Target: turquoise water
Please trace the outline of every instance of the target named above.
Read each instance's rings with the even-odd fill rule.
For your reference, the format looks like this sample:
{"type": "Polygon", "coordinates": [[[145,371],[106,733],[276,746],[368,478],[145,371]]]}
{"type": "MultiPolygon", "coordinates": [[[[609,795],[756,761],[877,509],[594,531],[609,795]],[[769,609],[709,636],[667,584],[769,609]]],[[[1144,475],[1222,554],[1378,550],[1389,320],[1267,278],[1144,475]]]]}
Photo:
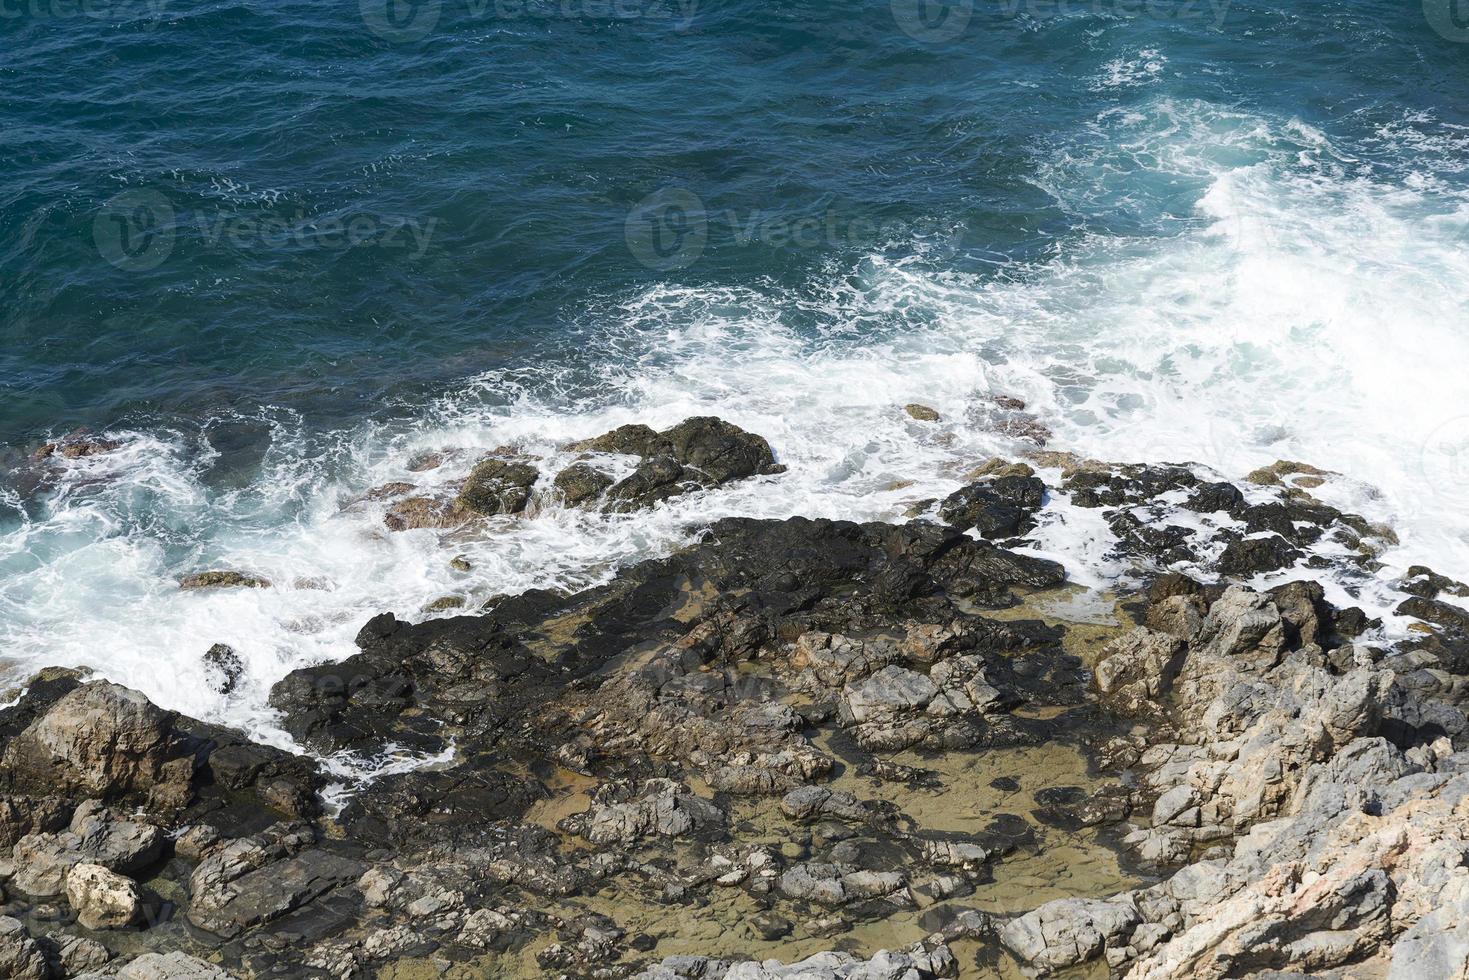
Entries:
{"type": "Polygon", "coordinates": [[[363,0],[359,3],[6,0],[0,8],[0,436],[11,472],[0,495],[0,648],[22,666],[59,661],[96,665],[192,711],[253,718],[267,685],[296,663],[342,656],[362,619],[386,607],[408,615],[436,596],[593,582],[619,563],[668,549],[709,513],[894,517],[914,495],[951,489],[967,461],[1014,448],[972,421],[988,392],[1022,394],[1067,449],[1115,458],[1197,459],[1232,477],[1282,456],[1341,470],[1343,500],[1397,524],[1410,560],[1469,575],[1466,283],[1469,275],[1469,24],[1450,3],[883,2],[363,0]],[[538,454],[622,420],[673,421],[695,412],[720,414],[767,435],[793,471],[780,485],[739,489],[633,520],[550,511],[480,542],[386,535],[360,493],[399,475],[414,449],[522,444],[538,454]],[[37,442],[84,424],[122,440],[118,454],[68,464],[58,483],[36,492],[24,456],[37,442]],[[330,589],[277,588],[250,595],[179,596],[175,576],[215,563],[264,569],[278,583],[325,578],[330,589]],[[197,653],[219,640],[245,650],[251,683],[228,705],[198,690],[197,653]],[[933,403],[945,417],[944,440],[912,427],[896,409],[909,400],[933,403]],[[445,549],[476,550],[481,559],[468,581],[445,570],[445,549]]]}

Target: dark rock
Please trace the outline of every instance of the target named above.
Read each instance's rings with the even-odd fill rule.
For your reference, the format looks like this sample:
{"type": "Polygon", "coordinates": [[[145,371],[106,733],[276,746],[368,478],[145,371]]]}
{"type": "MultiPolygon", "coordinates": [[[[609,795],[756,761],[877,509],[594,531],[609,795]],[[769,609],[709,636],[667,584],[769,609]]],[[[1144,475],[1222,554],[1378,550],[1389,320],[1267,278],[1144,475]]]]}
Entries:
{"type": "Polygon", "coordinates": [[[940,516],[945,522],[962,529],[977,528],[985,538],[1002,538],[1016,536],[1033,526],[1033,515],[1041,507],[1046,486],[1035,477],[1005,476],[998,479],[983,481],[965,487],[946,498],[940,509],[940,516]]]}
{"type": "Polygon", "coordinates": [[[532,488],[539,478],[539,471],[533,466],[492,456],[478,462],[462,486],[454,504],[460,509],[483,515],[516,514],[524,510],[530,499],[532,488]]]}
{"type": "Polygon", "coordinates": [[[575,463],[561,471],[554,480],[554,485],[568,505],[577,505],[599,497],[615,482],[610,476],[585,463],[575,463]]]}
{"type": "Polygon", "coordinates": [[[1290,567],[1302,558],[1303,554],[1282,537],[1274,534],[1266,537],[1242,539],[1229,544],[1219,559],[1218,568],[1222,574],[1243,577],[1249,577],[1290,567]]]}
{"type": "Polygon", "coordinates": [[[202,657],[213,676],[215,690],[222,694],[229,694],[235,689],[244,671],[244,664],[238,654],[226,644],[214,644],[202,657]]]}

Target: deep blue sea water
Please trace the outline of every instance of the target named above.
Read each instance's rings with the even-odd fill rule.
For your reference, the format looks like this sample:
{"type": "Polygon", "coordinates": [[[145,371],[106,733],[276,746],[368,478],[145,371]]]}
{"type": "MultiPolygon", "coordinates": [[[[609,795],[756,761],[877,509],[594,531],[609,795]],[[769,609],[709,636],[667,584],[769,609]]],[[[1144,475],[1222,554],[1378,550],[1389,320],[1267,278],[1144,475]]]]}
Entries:
{"type": "Polygon", "coordinates": [[[0,0],[0,430],[11,489],[0,492],[0,646],[14,662],[96,665],[182,708],[252,717],[268,684],[298,662],[343,656],[360,621],[384,607],[410,615],[432,597],[589,583],[620,563],[673,547],[691,520],[726,513],[894,517],[914,498],[953,488],[966,463],[1009,447],[974,422],[978,404],[998,390],[1026,397],[1063,448],[1110,458],[1197,459],[1232,477],[1277,458],[1301,458],[1342,472],[1341,498],[1397,525],[1402,556],[1469,574],[1469,302],[1469,12],[1446,0],[1283,2],[678,0],[257,0],[0,0]],[[483,541],[385,533],[361,492],[403,472],[413,450],[518,443],[538,454],[621,421],[671,422],[692,413],[718,413],[769,436],[793,472],[781,486],[740,489],[634,521],[551,511],[483,541]],[[26,452],[79,425],[120,438],[123,451],[74,463],[48,491],[28,489],[26,452]],[[181,597],[176,575],[220,564],[329,586],[181,597]],[[252,670],[244,694],[227,705],[200,688],[196,654],[220,639],[243,649],[252,670]],[[945,416],[941,438],[901,416],[905,401],[932,403],[945,416]],[[445,554],[474,551],[477,573],[455,578],[445,554]]]}

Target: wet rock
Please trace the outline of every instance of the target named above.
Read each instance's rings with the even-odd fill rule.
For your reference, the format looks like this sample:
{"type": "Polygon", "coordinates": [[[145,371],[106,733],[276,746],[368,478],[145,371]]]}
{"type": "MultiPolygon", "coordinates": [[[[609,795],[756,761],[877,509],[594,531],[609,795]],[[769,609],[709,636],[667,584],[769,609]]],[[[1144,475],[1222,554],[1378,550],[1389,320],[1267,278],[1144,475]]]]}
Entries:
{"type": "Polygon", "coordinates": [[[1302,553],[1279,535],[1272,534],[1262,537],[1252,537],[1233,542],[1226,547],[1218,562],[1219,569],[1223,574],[1244,577],[1275,571],[1292,566],[1303,557],[1302,553]]]}
{"type": "Polygon", "coordinates": [[[65,887],[67,899],[78,916],[79,923],[85,928],[93,930],[121,929],[133,925],[142,915],[142,902],[136,883],[97,864],[82,863],[74,866],[67,872],[65,887]]]}
{"type": "Polygon", "coordinates": [[[426,604],[423,608],[423,612],[430,614],[463,608],[466,604],[464,597],[451,595],[441,597],[426,604]]]}
{"type": "Polygon", "coordinates": [[[573,506],[597,499],[615,482],[612,477],[586,463],[575,463],[562,470],[556,477],[553,484],[567,504],[573,506]]]}
{"type": "Polygon", "coordinates": [[[94,436],[87,429],[78,429],[57,441],[40,446],[33,454],[33,459],[42,460],[58,458],[67,459],[86,458],[114,451],[121,447],[122,442],[94,436]]]}
{"type": "Polygon", "coordinates": [[[384,523],[392,531],[451,528],[464,524],[470,515],[453,503],[426,496],[412,496],[395,501],[385,512],[384,523]]]}
{"type": "Polygon", "coordinates": [[[1038,478],[1014,475],[974,483],[950,495],[941,505],[940,516],[945,522],[962,529],[977,528],[985,538],[1004,538],[1018,535],[1033,526],[1033,517],[1043,503],[1045,485],[1038,478]]]}
{"type": "Polygon", "coordinates": [[[928,422],[936,422],[940,420],[940,416],[938,412],[927,406],[915,403],[906,405],[904,408],[905,413],[911,418],[917,421],[928,422]]]}
{"type": "Polygon", "coordinates": [[[623,511],[644,507],[700,487],[714,487],[752,476],[780,472],[767,440],[715,417],[694,417],[660,433],[644,425],[627,425],[598,437],[573,444],[569,448],[575,451],[605,452],[641,457],[635,472],[609,487],[601,487],[602,476],[591,477],[581,470],[570,479],[572,492],[581,500],[605,493],[610,510],[623,511]]]}
{"type": "Polygon", "coordinates": [[[667,438],[644,424],[628,424],[597,437],[573,443],[567,448],[572,451],[597,452],[641,456],[646,457],[673,453],[671,444],[667,438]]]}
{"type": "Polygon", "coordinates": [[[214,644],[203,656],[203,660],[212,677],[215,690],[222,694],[228,694],[233,692],[244,672],[244,664],[240,657],[230,646],[223,644],[214,644]]]}
{"type": "Polygon", "coordinates": [[[269,588],[272,584],[267,578],[234,570],[211,570],[186,575],[179,580],[179,588],[186,590],[195,590],[221,588],[269,588]]]}
{"type": "Polygon", "coordinates": [[[531,465],[492,456],[477,463],[459,491],[455,504],[459,509],[483,515],[517,514],[524,510],[530,499],[532,488],[539,478],[539,471],[531,465]]]}

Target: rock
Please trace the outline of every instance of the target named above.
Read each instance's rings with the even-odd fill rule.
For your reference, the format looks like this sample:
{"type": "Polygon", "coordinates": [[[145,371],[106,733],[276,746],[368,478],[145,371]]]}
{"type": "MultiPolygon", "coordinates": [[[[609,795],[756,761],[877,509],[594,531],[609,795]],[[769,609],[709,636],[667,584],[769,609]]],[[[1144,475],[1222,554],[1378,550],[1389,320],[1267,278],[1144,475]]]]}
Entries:
{"type": "Polygon", "coordinates": [[[49,980],[52,972],[40,944],[30,937],[21,921],[8,916],[0,916],[0,976],[10,980],[49,980]]]}
{"type": "Polygon", "coordinates": [[[869,721],[886,719],[921,710],[938,694],[938,687],[926,676],[896,665],[885,667],[863,680],[847,686],[844,691],[844,704],[849,715],[855,723],[862,724],[869,721]]]}
{"type": "Polygon", "coordinates": [[[574,463],[561,471],[552,482],[567,505],[575,506],[599,498],[615,482],[613,478],[586,463],[574,463]]]}
{"type": "Polygon", "coordinates": [[[623,511],[649,506],[697,487],[714,487],[752,476],[780,472],[767,440],[715,417],[694,417],[660,433],[642,425],[627,425],[598,437],[572,444],[570,450],[623,454],[641,457],[636,471],[609,487],[600,486],[604,478],[594,470],[577,470],[577,463],[564,472],[576,470],[568,479],[567,502],[578,502],[605,493],[610,510],[623,511]]]}
{"type": "Polygon", "coordinates": [[[194,590],[218,588],[268,588],[272,585],[269,580],[259,576],[232,570],[212,570],[189,574],[179,579],[179,588],[186,590],[194,590]]]}
{"type": "Polygon", "coordinates": [[[94,940],[73,936],[57,936],[56,958],[66,976],[76,976],[100,969],[111,960],[112,954],[105,946],[94,940]]]}
{"type": "Polygon", "coordinates": [[[1252,537],[1233,542],[1227,546],[1218,563],[1220,572],[1227,575],[1247,577],[1291,567],[1304,556],[1301,552],[1280,536],[1275,534],[1262,537],[1252,537]]]}
{"type": "Polygon", "coordinates": [[[108,682],[98,681],[81,685],[57,701],[44,715],[8,744],[2,764],[23,782],[52,792],[59,787],[74,787],[99,795],[114,795],[150,789],[164,777],[171,750],[172,715],[157,708],[140,693],[108,682]]]}
{"type": "Polygon", "coordinates": [[[998,934],[1001,941],[1011,952],[1042,975],[1076,965],[1100,956],[1107,946],[1118,941],[1141,921],[1138,912],[1127,904],[1102,900],[1071,898],[1052,901],[1000,927],[998,934]]]}
{"type": "Polygon", "coordinates": [[[97,864],[82,863],[74,866],[67,872],[65,888],[67,899],[78,916],[79,923],[85,928],[93,930],[121,929],[135,924],[143,913],[140,894],[135,883],[97,864]]]}
{"type": "Polygon", "coordinates": [[[73,459],[86,458],[114,451],[121,447],[121,441],[95,437],[87,429],[77,429],[56,442],[46,443],[33,452],[33,458],[39,460],[56,458],[73,459]]]}
{"type": "Polygon", "coordinates": [[[1033,516],[1042,504],[1046,487],[1038,478],[1013,475],[974,483],[950,495],[941,505],[940,516],[945,522],[962,529],[977,528],[985,538],[1003,538],[1017,535],[1033,526],[1033,516]]]}
{"type": "Polygon", "coordinates": [[[914,403],[906,405],[904,408],[905,413],[915,420],[925,422],[936,422],[940,420],[940,416],[938,412],[931,408],[923,405],[914,403]]]}
{"type": "Polygon", "coordinates": [[[225,938],[233,938],[249,927],[271,920],[312,901],[340,885],[357,880],[365,870],[360,862],[310,847],[311,834],[277,825],[264,833],[231,841],[209,851],[190,877],[189,921],[199,928],[225,938]]]}
{"type": "Polygon", "coordinates": [[[12,795],[0,797],[0,852],[8,852],[19,839],[32,833],[50,833],[64,829],[70,821],[74,807],[60,798],[53,796],[41,796],[12,795]]]}
{"type": "Polygon", "coordinates": [[[454,504],[460,509],[483,515],[516,514],[524,510],[530,499],[532,488],[539,478],[539,471],[529,464],[515,462],[492,456],[478,462],[461,488],[454,504]]]}
{"type": "Polygon", "coordinates": [[[395,501],[385,512],[384,523],[392,531],[451,528],[464,524],[470,515],[453,504],[425,496],[412,496],[395,501]]]}
{"type": "Polygon", "coordinates": [[[990,459],[968,472],[963,479],[970,483],[989,478],[998,478],[1014,476],[1025,477],[1035,477],[1035,471],[1029,464],[1022,462],[1012,462],[1000,457],[990,459]]]}
{"type": "Polygon", "coordinates": [[[226,644],[214,644],[202,657],[212,676],[215,690],[222,694],[228,694],[234,691],[244,671],[244,663],[236,652],[226,644]]]}
{"type": "Polygon", "coordinates": [[[423,607],[423,613],[430,614],[463,608],[466,604],[465,598],[461,596],[450,595],[441,597],[430,602],[423,607]]]}
{"type": "Polygon", "coordinates": [[[563,826],[594,844],[631,844],[650,836],[673,838],[686,837],[708,827],[722,827],[725,817],[719,807],[665,781],[650,781],[639,798],[624,802],[595,802],[590,809],[567,819],[563,826]]]}
{"type": "Polygon", "coordinates": [[[68,830],[58,833],[33,834],[23,838],[15,845],[14,854],[17,869],[13,880],[14,886],[32,897],[50,897],[63,893],[67,875],[74,866],[85,863],[95,864],[112,871],[131,873],[143,870],[157,861],[161,854],[164,836],[157,827],[139,822],[118,819],[94,801],[79,807],[68,830]]]}
{"type": "Polygon", "coordinates": [[[116,975],[117,980],[235,980],[233,975],[206,961],[176,951],[164,954],[148,953],[141,955],[120,969],[116,975]]]}
{"type": "Polygon", "coordinates": [[[672,454],[672,448],[668,439],[648,426],[641,424],[628,424],[620,427],[595,438],[576,442],[567,447],[571,451],[598,452],[646,457],[658,455],[672,454]]]}

